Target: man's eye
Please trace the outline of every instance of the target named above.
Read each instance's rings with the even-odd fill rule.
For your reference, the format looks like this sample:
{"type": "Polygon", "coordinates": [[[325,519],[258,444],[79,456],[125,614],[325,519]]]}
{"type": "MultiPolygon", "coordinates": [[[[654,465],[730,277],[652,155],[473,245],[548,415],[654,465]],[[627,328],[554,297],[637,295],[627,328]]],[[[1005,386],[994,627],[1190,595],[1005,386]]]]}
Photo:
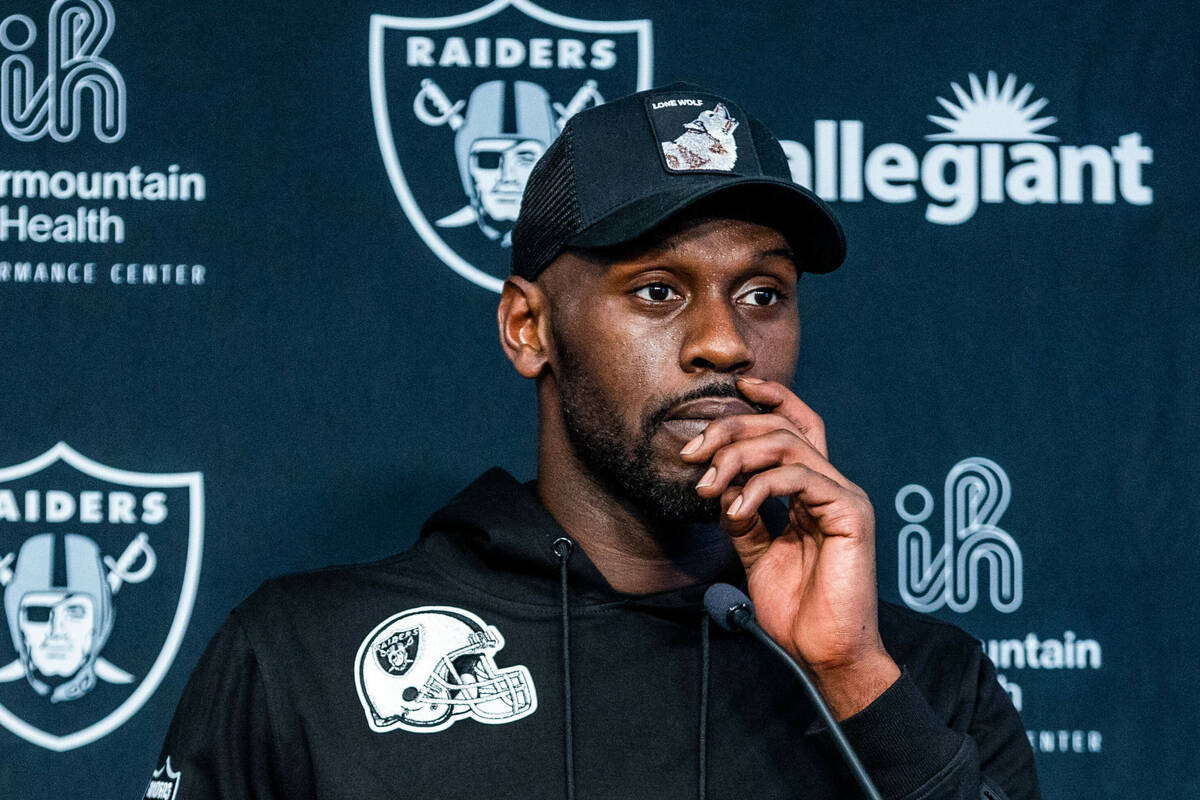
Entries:
{"type": "Polygon", "coordinates": [[[781,292],[775,289],[767,287],[760,287],[749,291],[742,295],[742,301],[755,306],[765,306],[772,305],[780,301],[782,296],[781,292]]]}
{"type": "Polygon", "coordinates": [[[674,289],[665,284],[659,283],[655,283],[643,287],[637,290],[634,294],[640,298],[652,302],[665,302],[678,296],[674,289]]]}

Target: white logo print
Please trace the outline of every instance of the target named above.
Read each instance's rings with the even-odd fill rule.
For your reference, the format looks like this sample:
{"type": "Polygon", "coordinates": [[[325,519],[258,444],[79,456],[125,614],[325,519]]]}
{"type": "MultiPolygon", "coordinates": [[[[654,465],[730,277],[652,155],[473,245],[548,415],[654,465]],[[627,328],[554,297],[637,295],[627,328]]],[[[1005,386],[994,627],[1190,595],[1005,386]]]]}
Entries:
{"type": "Polygon", "coordinates": [[[574,114],[609,98],[651,86],[652,58],[650,20],[601,21],[573,18],[545,10],[530,0],[494,0],[473,11],[446,17],[371,16],[369,61],[372,108],[381,156],[400,206],[422,240],[445,265],[474,284],[498,292],[509,269],[511,237],[526,181],[535,164],[574,114]]]}
{"type": "Polygon", "coordinates": [[[900,489],[894,502],[897,512],[907,523],[899,533],[899,589],[904,602],[915,611],[930,612],[946,606],[959,613],[974,609],[979,599],[980,566],[986,562],[989,571],[991,604],[1004,614],[1016,610],[1022,603],[1022,561],[1020,549],[1010,534],[997,526],[1009,503],[1011,490],[1007,475],[996,463],[985,458],[976,457],[963,460],[954,466],[946,477],[944,488],[944,541],[935,547],[932,533],[924,524],[934,510],[934,498],[925,487],[913,483],[900,489]],[[920,507],[912,511],[908,506],[909,497],[920,497],[920,507]]]}
{"type": "Polygon", "coordinates": [[[14,13],[0,22],[0,45],[12,52],[0,66],[0,122],[8,134],[19,141],[35,141],[48,134],[58,142],[74,141],[80,131],[85,109],[90,103],[94,133],[101,142],[111,143],[123,138],[126,122],[126,89],[120,71],[100,55],[115,29],[114,11],[109,0],[57,0],[50,9],[46,29],[47,72],[42,81],[35,81],[36,68],[32,59],[24,53],[37,39],[37,27],[28,16],[14,13]]]}
{"type": "Polygon", "coordinates": [[[393,615],[381,623],[362,641],[355,660],[355,683],[370,729],[382,733],[398,728],[419,734],[443,730],[459,720],[469,718],[488,724],[503,724],[527,717],[537,709],[536,691],[528,669],[523,666],[499,667],[493,657],[505,644],[500,632],[471,612],[459,608],[430,606],[412,609],[393,615]]]}
{"type": "Polygon", "coordinates": [[[968,91],[956,82],[951,82],[955,100],[936,98],[948,116],[926,115],[943,130],[924,136],[935,144],[921,154],[902,142],[869,143],[863,120],[815,120],[811,148],[794,140],[781,140],[794,180],[827,201],[862,202],[868,197],[887,203],[904,204],[926,198],[925,220],[944,226],[968,222],[983,206],[1012,202],[1022,206],[1091,203],[1111,206],[1120,200],[1139,207],[1153,203],[1153,189],[1144,182],[1143,167],[1154,162],[1154,154],[1137,132],[1123,133],[1114,144],[1055,145],[1060,137],[1042,132],[1059,120],[1052,116],[1037,116],[1049,103],[1044,97],[1033,100],[1034,87],[1009,74],[1002,83],[994,70],[983,80],[971,73],[968,91]]]}
{"type": "Polygon", "coordinates": [[[457,211],[436,220],[437,227],[454,228],[476,225],[486,238],[511,247],[511,229],[517,217],[525,184],[535,164],[571,116],[584,108],[604,103],[594,80],[585,82],[566,105],[551,102],[547,91],[535,82],[517,80],[513,84],[515,117],[512,134],[505,133],[505,81],[498,80],[482,83],[472,90],[468,100],[451,101],[432,78],[425,78],[414,100],[413,113],[424,124],[435,127],[446,125],[455,133],[455,150],[467,203],[457,211]]]}
{"type": "Polygon", "coordinates": [[[98,678],[110,683],[130,684],[134,677],[100,655],[113,628],[113,598],[124,584],[142,583],[153,574],[157,561],[147,535],[143,531],[130,542],[119,559],[100,555],[100,547],[90,538],[77,534],[64,535],[61,555],[66,578],[65,585],[55,586],[51,579],[56,567],[56,535],[47,532],[27,538],[18,551],[0,558],[0,586],[4,586],[4,605],[12,642],[19,657],[0,669],[0,682],[5,683],[25,678],[33,689],[53,702],[76,700],[91,692],[98,678]]]}
{"type": "Polygon", "coordinates": [[[200,473],[157,474],[119,470],[88,459],[61,442],[42,455],[24,463],[0,469],[0,583],[5,626],[9,635],[0,637],[0,725],[33,744],[60,752],[86,745],[110,733],[136,713],[157,688],[173,661],[187,628],[199,578],[203,530],[203,479],[200,473]]]}
{"type": "Polygon", "coordinates": [[[1001,87],[996,72],[988,72],[986,90],[974,72],[969,75],[970,95],[955,81],[951,86],[959,102],[958,106],[940,96],[936,99],[951,116],[949,118],[929,115],[929,120],[945,128],[947,132],[925,136],[930,140],[978,141],[1057,141],[1058,137],[1037,132],[1057,121],[1055,117],[1034,118],[1048,102],[1044,97],[1026,106],[1034,87],[1027,82],[1018,94],[1016,90],[1017,77],[1010,73],[1001,87]]]}
{"type": "Polygon", "coordinates": [[[151,780],[148,785],[144,795],[144,800],[175,800],[177,795],[181,776],[181,772],[172,769],[169,755],[162,766],[153,771],[151,780]]]}
{"type": "Polygon", "coordinates": [[[730,171],[734,168],[737,156],[736,143],[733,134],[739,124],[737,120],[732,118],[724,104],[718,102],[713,109],[701,112],[696,119],[683,125],[685,132],[672,141],[661,143],[668,166],[672,169],[681,171],[698,170],[713,170],[730,171]]]}

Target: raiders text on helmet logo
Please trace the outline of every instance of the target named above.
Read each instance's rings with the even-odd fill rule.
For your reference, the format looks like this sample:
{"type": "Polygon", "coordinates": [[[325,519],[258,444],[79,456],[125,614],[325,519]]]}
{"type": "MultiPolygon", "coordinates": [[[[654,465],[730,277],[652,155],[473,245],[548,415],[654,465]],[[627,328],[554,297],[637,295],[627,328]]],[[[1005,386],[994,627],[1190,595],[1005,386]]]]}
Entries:
{"type": "Polygon", "coordinates": [[[650,20],[592,21],[552,13],[527,0],[496,0],[472,12],[438,19],[372,15],[369,53],[372,101],[377,137],[392,186],[406,215],[426,244],[447,266],[474,283],[498,292],[508,272],[510,236],[529,172],[569,118],[582,109],[651,86],[652,53],[650,20]],[[429,153],[441,150],[445,158],[430,158],[429,153]]]}
{"type": "Polygon", "coordinates": [[[505,646],[501,632],[469,611],[452,607],[428,606],[403,611],[381,622],[364,640],[356,655],[355,684],[370,728],[379,733],[398,728],[417,733],[437,732],[466,717],[489,725],[511,722],[532,714],[537,708],[536,692],[528,669],[524,666],[498,667],[494,655],[505,646]]]}
{"type": "Polygon", "coordinates": [[[158,474],[130,472],[103,466],[60,443],[46,453],[23,464],[0,469],[0,585],[11,650],[0,641],[0,724],[30,742],[59,752],[85,745],[112,731],[140,709],[159,684],[174,659],[189,620],[199,576],[203,525],[202,474],[158,474]]]}

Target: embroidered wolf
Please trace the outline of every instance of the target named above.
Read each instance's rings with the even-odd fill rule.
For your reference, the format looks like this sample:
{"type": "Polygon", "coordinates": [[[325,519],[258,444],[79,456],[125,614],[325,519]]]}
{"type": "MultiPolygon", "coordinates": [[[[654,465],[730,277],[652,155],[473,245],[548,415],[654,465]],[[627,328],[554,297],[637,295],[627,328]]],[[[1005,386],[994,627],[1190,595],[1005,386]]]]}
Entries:
{"type": "Polygon", "coordinates": [[[713,109],[701,112],[696,119],[685,124],[683,133],[673,141],[661,143],[668,167],[677,170],[714,170],[729,171],[733,169],[737,158],[736,142],[733,133],[739,124],[737,120],[731,117],[724,104],[718,103],[713,109]]]}

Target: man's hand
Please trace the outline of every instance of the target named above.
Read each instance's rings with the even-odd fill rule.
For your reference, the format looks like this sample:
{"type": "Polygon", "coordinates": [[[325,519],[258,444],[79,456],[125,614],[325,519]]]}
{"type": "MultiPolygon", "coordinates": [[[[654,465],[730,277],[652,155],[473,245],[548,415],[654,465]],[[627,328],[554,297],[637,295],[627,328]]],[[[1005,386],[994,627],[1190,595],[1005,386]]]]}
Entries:
{"type": "Polygon", "coordinates": [[[810,669],[835,715],[841,720],[866,707],[899,677],[900,671],[884,649],[878,630],[873,508],[864,491],[844,477],[828,460],[823,422],[817,414],[782,384],[741,377],[737,387],[748,400],[773,410],[769,413],[728,417],[711,422],[702,435],[688,443],[680,454],[686,462],[712,464],[696,488],[703,497],[721,497],[721,526],[729,533],[747,574],[749,593],[761,625],[769,634],[810,669]],[[788,525],[773,541],[758,511],[766,498],[790,496],[788,525]]]}

